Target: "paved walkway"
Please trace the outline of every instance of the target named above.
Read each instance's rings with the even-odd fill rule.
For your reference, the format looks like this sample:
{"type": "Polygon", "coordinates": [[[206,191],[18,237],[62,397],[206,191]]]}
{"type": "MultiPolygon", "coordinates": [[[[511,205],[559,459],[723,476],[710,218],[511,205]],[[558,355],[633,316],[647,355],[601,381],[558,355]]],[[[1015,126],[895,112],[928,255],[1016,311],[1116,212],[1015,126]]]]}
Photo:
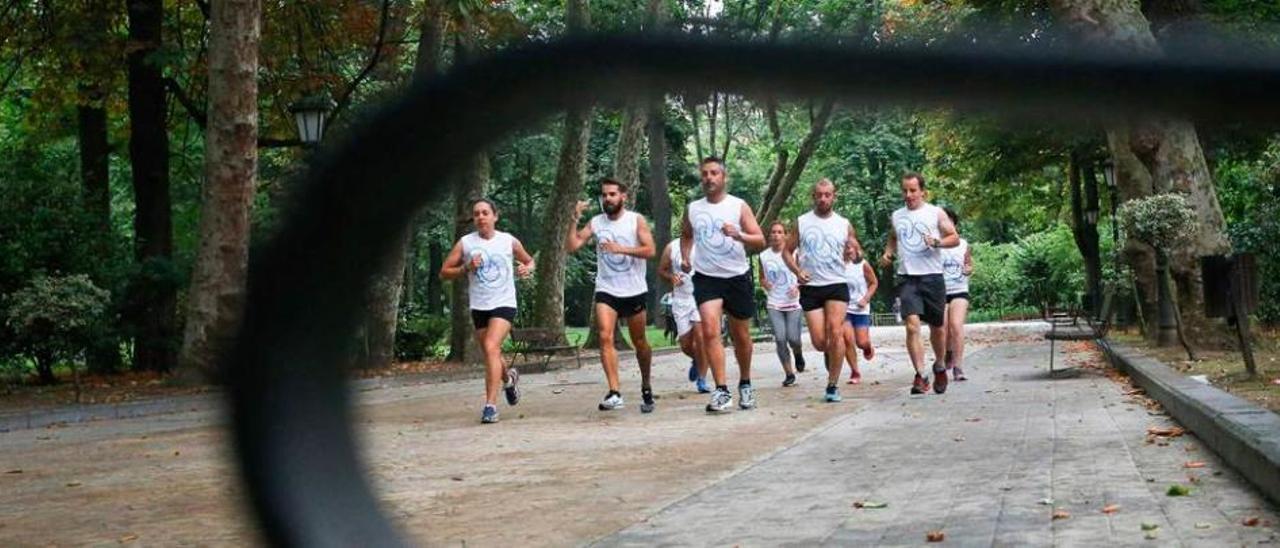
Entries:
{"type": "Polygon", "coordinates": [[[908,396],[905,390],[833,420],[794,445],[668,507],[648,519],[597,542],[601,545],[641,546],[910,545],[925,543],[927,531],[943,531],[946,543],[960,545],[1127,545],[1148,542],[1151,535],[1162,544],[1238,546],[1276,540],[1274,528],[1242,525],[1251,516],[1275,526],[1278,516],[1267,504],[1191,435],[1147,444],[1147,427],[1171,425],[1168,419],[1132,402],[1122,385],[1086,368],[1079,377],[1050,380],[1046,377],[1046,345],[1021,343],[988,349],[971,357],[973,380],[957,384],[944,396],[908,396]],[[1165,492],[1174,483],[1192,486],[1192,496],[1170,497],[1165,492]],[[885,509],[855,508],[854,502],[884,502],[885,509]],[[1205,468],[1185,469],[1187,461],[1206,461],[1205,468]],[[1152,533],[1143,530],[1143,523],[1157,526],[1152,533]],[[1069,517],[1053,519],[1054,512],[1065,512],[1069,517]]]}

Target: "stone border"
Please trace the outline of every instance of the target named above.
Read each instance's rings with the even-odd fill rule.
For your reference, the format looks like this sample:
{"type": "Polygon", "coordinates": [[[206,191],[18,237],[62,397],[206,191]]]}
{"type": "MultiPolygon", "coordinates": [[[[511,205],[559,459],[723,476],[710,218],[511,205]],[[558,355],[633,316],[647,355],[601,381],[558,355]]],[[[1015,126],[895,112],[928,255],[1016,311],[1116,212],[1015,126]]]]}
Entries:
{"type": "MultiPolygon", "coordinates": [[[[221,412],[224,394],[216,390],[208,393],[170,397],[161,397],[117,403],[76,404],[14,412],[0,413],[0,433],[59,425],[200,411],[221,412]]],[[[431,384],[483,378],[483,371],[476,369],[435,373],[422,373],[391,377],[360,379],[352,383],[352,388],[359,392],[421,384],[431,384]]],[[[572,356],[551,359],[544,367],[540,359],[518,365],[522,374],[535,374],[577,368],[577,360],[572,356]]],[[[653,350],[653,355],[658,356],[680,352],[679,347],[667,347],[653,350]]],[[[598,361],[598,354],[593,352],[581,355],[583,365],[598,361]]],[[[633,355],[634,351],[619,352],[620,358],[633,355]]]]}
{"type": "Polygon", "coordinates": [[[1263,408],[1211,385],[1189,379],[1156,360],[1141,354],[1133,347],[1103,339],[1097,341],[1108,356],[1113,366],[1128,374],[1175,419],[1191,431],[1224,460],[1274,502],[1280,503],[1280,415],[1263,408]]]}

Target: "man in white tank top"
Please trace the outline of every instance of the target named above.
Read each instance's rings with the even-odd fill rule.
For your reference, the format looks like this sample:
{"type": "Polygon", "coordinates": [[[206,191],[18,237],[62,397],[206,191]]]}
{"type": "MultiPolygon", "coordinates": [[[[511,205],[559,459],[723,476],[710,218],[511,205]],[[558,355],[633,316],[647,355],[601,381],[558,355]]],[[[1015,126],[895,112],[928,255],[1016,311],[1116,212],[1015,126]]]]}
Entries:
{"type": "Polygon", "coordinates": [[[498,388],[503,387],[508,405],[517,405],[519,397],[518,373],[514,367],[505,368],[501,355],[501,345],[512,327],[516,316],[517,298],[514,277],[527,278],[534,272],[534,260],[519,241],[508,233],[496,230],[498,210],[492,201],[481,199],[472,204],[472,219],[476,230],[462,237],[444,260],[440,273],[441,278],[447,280],[466,279],[475,339],[483,351],[486,367],[485,385],[487,398],[481,417],[482,423],[494,423],[500,420],[496,404],[498,388]]]}
{"type": "Polygon", "coordinates": [[[912,394],[925,394],[930,386],[928,374],[924,367],[924,350],[920,331],[922,319],[930,325],[930,339],[934,354],[933,371],[935,375],[933,386],[936,393],[943,394],[948,384],[944,362],[945,344],[945,286],[941,248],[950,248],[959,244],[959,237],[953,224],[942,209],[925,202],[925,180],[920,174],[912,172],[903,176],[901,185],[905,206],[895,211],[891,217],[892,228],[880,264],[885,268],[892,266],[895,253],[900,259],[898,274],[898,296],[906,329],[907,349],[916,372],[911,390],[912,394]]]}
{"type": "Polygon", "coordinates": [[[681,247],[681,271],[693,274],[694,294],[702,321],[698,327],[702,337],[703,351],[711,370],[716,386],[706,410],[713,413],[726,411],[732,406],[732,397],[727,386],[724,351],[720,342],[722,313],[728,312],[730,331],[739,368],[739,406],[745,410],[755,407],[755,397],[751,382],[752,343],[748,326],[755,313],[754,288],[749,276],[750,268],[746,253],[762,250],[765,244],[763,234],[750,207],[742,200],[727,193],[725,163],[717,157],[707,157],[700,162],[700,174],[705,197],[689,204],[682,224],[681,247]]]}
{"type": "Polygon", "coordinates": [[[837,388],[845,354],[843,328],[849,297],[849,289],[845,271],[845,249],[850,246],[860,257],[860,250],[852,224],[834,211],[836,188],[830,180],[823,178],[815,184],[812,191],[813,209],[800,217],[789,239],[784,259],[800,281],[800,301],[814,346],[825,354],[828,377],[824,400],[831,403],[842,401],[837,388]]]}
{"type": "Polygon", "coordinates": [[[620,391],[617,350],[614,345],[614,334],[618,320],[625,317],[639,364],[642,380],[642,413],[653,412],[655,405],[650,383],[651,349],[646,337],[646,301],[647,297],[646,260],[655,256],[655,244],[650,230],[643,216],[626,209],[627,187],[621,182],[606,178],[600,184],[600,202],[603,212],[593,217],[586,226],[578,230],[577,223],[589,203],[581,201],[576,205],[574,221],[567,236],[566,247],[568,253],[573,253],[594,237],[598,243],[595,303],[596,327],[601,350],[600,355],[609,390],[599,405],[599,410],[612,410],[622,408],[624,404],[620,391]]]}

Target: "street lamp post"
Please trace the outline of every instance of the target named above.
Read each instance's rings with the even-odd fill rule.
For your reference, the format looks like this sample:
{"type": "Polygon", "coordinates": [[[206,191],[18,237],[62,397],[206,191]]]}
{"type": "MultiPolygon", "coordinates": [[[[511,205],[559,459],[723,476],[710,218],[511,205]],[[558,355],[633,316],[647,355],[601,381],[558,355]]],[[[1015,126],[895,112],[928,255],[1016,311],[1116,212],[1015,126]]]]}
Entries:
{"type": "Polygon", "coordinates": [[[294,115],[300,139],[304,146],[311,147],[319,143],[323,136],[326,121],[329,114],[335,106],[334,102],[326,95],[320,94],[313,94],[298,100],[289,106],[289,111],[294,115]]]}

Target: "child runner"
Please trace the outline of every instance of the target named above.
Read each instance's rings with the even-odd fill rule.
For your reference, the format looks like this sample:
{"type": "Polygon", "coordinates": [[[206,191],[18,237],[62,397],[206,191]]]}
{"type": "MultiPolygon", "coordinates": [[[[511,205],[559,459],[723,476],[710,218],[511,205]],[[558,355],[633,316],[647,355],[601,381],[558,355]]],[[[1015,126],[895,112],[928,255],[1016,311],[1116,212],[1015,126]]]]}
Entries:
{"type": "Polygon", "coordinates": [[[783,254],[789,253],[785,248],[787,232],[783,222],[775,222],[770,226],[768,235],[770,247],[759,254],[760,282],[766,293],[766,307],[773,333],[777,353],[786,375],[782,384],[785,388],[794,385],[796,381],[795,371],[803,372],[806,366],[802,354],[801,331],[801,321],[803,314],[799,302],[799,288],[795,274],[787,267],[783,254]],[[793,370],[791,355],[795,355],[795,366],[793,370]]]}
{"type": "MultiPolygon", "coordinates": [[[[947,308],[946,313],[946,367],[952,370],[953,379],[957,381],[967,380],[962,368],[964,351],[964,327],[969,306],[969,281],[973,268],[972,256],[966,239],[961,238],[958,246],[951,248],[943,248],[943,266],[946,289],[947,308]]],[[[943,209],[958,230],[958,218],[955,212],[949,208],[943,209]]]]}
{"type": "Polygon", "coordinates": [[[534,260],[519,241],[508,233],[496,230],[498,215],[497,208],[490,200],[481,198],[472,205],[472,219],[476,230],[464,236],[458,241],[444,261],[440,273],[441,279],[452,280],[466,277],[475,340],[483,351],[486,368],[485,384],[486,396],[481,419],[482,423],[496,423],[500,419],[496,405],[498,388],[503,386],[507,403],[514,406],[519,402],[518,373],[515,368],[505,368],[501,356],[501,345],[508,334],[516,316],[517,296],[512,269],[515,261],[514,273],[521,278],[528,278],[535,269],[534,260]]]}
{"type": "Polygon", "coordinates": [[[672,285],[672,309],[677,337],[682,352],[692,360],[689,373],[690,381],[695,383],[699,393],[710,393],[710,388],[706,382],[707,362],[701,355],[701,343],[698,330],[701,319],[694,296],[693,275],[679,271],[681,242],[678,238],[668,243],[659,260],[658,275],[672,285]]]}
{"type": "Polygon", "coordinates": [[[846,276],[848,280],[850,298],[843,335],[845,342],[846,359],[851,369],[849,384],[860,384],[861,376],[857,362],[857,350],[861,349],[865,360],[874,359],[875,352],[870,340],[869,331],[871,324],[871,315],[870,302],[878,288],[878,279],[873,268],[850,246],[846,251],[846,276]]]}

